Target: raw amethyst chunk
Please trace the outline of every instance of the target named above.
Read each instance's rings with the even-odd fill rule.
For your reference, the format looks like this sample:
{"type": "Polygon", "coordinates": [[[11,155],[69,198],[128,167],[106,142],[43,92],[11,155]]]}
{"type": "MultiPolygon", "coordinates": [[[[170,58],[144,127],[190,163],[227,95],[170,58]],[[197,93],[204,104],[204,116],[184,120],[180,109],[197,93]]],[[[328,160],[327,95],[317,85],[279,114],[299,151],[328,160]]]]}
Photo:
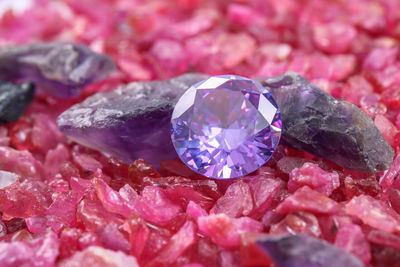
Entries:
{"type": "Polygon", "coordinates": [[[38,86],[38,89],[50,95],[67,98],[78,96],[82,88],[109,75],[115,68],[114,64],[108,56],[98,54],[92,51],[84,45],[65,42],[56,42],[54,43],[41,43],[6,47],[0,48],[0,79],[11,80],[20,80],[20,79],[32,81],[38,86]]]}
{"type": "MultiPolygon", "coordinates": [[[[0,82],[0,124],[17,121],[24,111],[28,104],[32,102],[35,92],[35,88],[34,84],[30,83],[16,84],[8,82],[0,82]]],[[[1,77],[1,71],[0,74],[1,77]]]]}
{"type": "Polygon", "coordinates": [[[154,166],[158,166],[161,160],[176,158],[176,153],[170,139],[170,120],[176,100],[191,85],[204,79],[206,76],[199,74],[187,74],[177,78],[164,81],[136,82],[123,86],[112,92],[95,94],[61,114],[57,121],[60,130],[72,139],[93,148],[113,155],[129,163],[139,158],[143,158],[154,166]]]}
{"type": "Polygon", "coordinates": [[[321,267],[319,266],[330,267],[342,266],[351,267],[363,267],[364,265],[357,257],[339,248],[319,239],[303,235],[284,235],[276,237],[262,237],[257,242],[260,248],[264,250],[273,261],[277,267],[321,267]]]}
{"type": "MultiPolygon", "coordinates": [[[[57,122],[61,131],[75,141],[118,157],[129,163],[140,157],[157,167],[160,161],[176,157],[169,134],[169,122],[171,118],[173,108],[178,98],[192,85],[208,77],[200,74],[186,74],[171,80],[146,82],[135,82],[121,87],[113,92],[95,94],[61,114],[57,122]]],[[[280,107],[283,127],[282,138],[285,143],[296,149],[306,151],[313,154],[333,161],[346,168],[370,172],[377,172],[387,169],[391,164],[394,152],[388,143],[384,139],[370,118],[354,105],[344,101],[339,101],[310,83],[300,75],[293,72],[289,72],[283,75],[272,78],[264,78],[258,79],[272,94],[280,107]]]]}
{"type": "Polygon", "coordinates": [[[354,105],[345,101],[339,101],[309,82],[299,74],[292,72],[288,72],[280,76],[269,78],[261,78],[257,80],[270,91],[280,108],[283,126],[282,131],[282,139],[288,145],[298,150],[305,151],[320,157],[328,159],[345,168],[369,172],[376,172],[388,169],[393,161],[394,152],[390,145],[385,141],[373,122],[367,115],[354,105]]]}

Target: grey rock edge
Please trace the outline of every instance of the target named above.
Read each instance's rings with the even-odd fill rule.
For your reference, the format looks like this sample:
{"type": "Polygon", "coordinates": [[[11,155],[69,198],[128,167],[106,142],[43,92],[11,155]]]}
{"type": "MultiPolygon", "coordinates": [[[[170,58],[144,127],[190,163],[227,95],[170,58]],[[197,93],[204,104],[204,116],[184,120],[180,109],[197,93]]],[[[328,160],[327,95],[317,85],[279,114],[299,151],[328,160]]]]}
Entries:
{"type": "Polygon", "coordinates": [[[11,81],[15,81],[24,80],[34,82],[38,90],[47,94],[58,97],[71,98],[79,96],[82,89],[93,82],[98,81],[106,77],[115,70],[115,65],[108,56],[99,54],[94,52],[84,45],[65,42],[56,42],[52,43],[39,43],[23,45],[9,46],[0,48],[0,79],[11,81]]]}
{"type": "Polygon", "coordinates": [[[346,101],[338,101],[330,95],[309,82],[299,74],[292,72],[288,72],[277,77],[257,79],[259,82],[271,92],[279,106],[281,113],[283,125],[282,132],[284,143],[297,150],[305,151],[317,156],[330,160],[345,168],[374,173],[388,169],[392,163],[394,155],[394,150],[383,138],[370,117],[356,106],[346,101]]]}
{"type": "Polygon", "coordinates": [[[157,168],[162,160],[177,158],[176,153],[170,138],[170,123],[172,112],[178,97],[193,84],[208,77],[200,74],[186,74],[171,80],[163,81],[135,82],[120,87],[114,91],[105,93],[98,93],[75,105],[60,115],[57,121],[58,126],[62,132],[73,140],[84,145],[110,154],[130,163],[139,158],[143,158],[157,168]]]}
{"type": "MultiPolygon", "coordinates": [[[[98,93],[75,105],[60,115],[57,122],[61,131],[72,139],[77,142],[120,158],[129,163],[141,157],[157,168],[162,160],[176,158],[176,154],[170,139],[170,120],[175,103],[185,90],[195,83],[209,77],[201,74],[192,73],[183,75],[173,79],[164,81],[136,82],[123,86],[112,92],[98,93]]],[[[280,76],[271,78],[261,78],[257,80],[270,91],[280,108],[283,124],[282,141],[295,149],[302,150],[334,162],[345,168],[369,172],[376,172],[388,169],[392,163],[394,152],[390,146],[383,138],[371,119],[357,107],[345,101],[339,101],[310,83],[300,75],[292,72],[288,72],[280,76]]]]}
{"type": "Polygon", "coordinates": [[[365,265],[355,256],[322,240],[303,235],[281,235],[283,236],[271,237],[264,237],[257,240],[258,246],[270,256],[276,267],[318,267],[322,266],[327,267],[335,267],[339,266],[354,267],[364,267],[365,265]]]}
{"type": "Polygon", "coordinates": [[[11,122],[17,121],[23,113],[28,105],[32,102],[35,92],[35,85],[32,83],[15,84],[10,82],[6,82],[0,81],[0,124],[3,124],[11,122]]]}

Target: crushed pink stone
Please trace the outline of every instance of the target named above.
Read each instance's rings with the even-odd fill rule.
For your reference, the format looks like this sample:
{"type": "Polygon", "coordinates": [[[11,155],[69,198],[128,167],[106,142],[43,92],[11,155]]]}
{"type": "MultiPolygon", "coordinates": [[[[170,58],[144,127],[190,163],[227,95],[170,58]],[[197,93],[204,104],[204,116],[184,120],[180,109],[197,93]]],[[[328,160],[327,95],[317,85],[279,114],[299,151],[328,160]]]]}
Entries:
{"type": "Polygon", "coordinates": [[[232,266],[271,266],[272,262],[254,242],[261,236],[300,233],[325,240],[360,258],[368,266],[397,266],[400,258],[400,77],[399,36],[400,2],[396,0],[331,0],[317,1],[275,0],[271,1],[157,0],[152,1],[104,0],[24,1],[24,7],[16,8],[15,1],[7,1],[0,7],[0,46],[45,41],[69,40],[84,43],[97,52],[108,54],[117,64],[118,72],[108,79],[88,86],[77,100],[63,100],[39,94],[17,122],[0,126],[0,266],[174,266],[197,267],[232,266]],[[57,129],[55,119],[63,111],[94,93],[108,91],[131,81],[171,78],[189,71],[202,72],[213,75],[230,73],[250,77],[280,74],[288,70],[298,72],[333,96],[354,103],[370,116],[397,154],[390,170],[382,173],[368,174],[343,169],[325,160],[281,146],[271,162],[256,172],[240,180],[217,181],[203,179],[176,160],[164,161],[158,171],[141,159],[127,164],[67,140],[57,129]]]}

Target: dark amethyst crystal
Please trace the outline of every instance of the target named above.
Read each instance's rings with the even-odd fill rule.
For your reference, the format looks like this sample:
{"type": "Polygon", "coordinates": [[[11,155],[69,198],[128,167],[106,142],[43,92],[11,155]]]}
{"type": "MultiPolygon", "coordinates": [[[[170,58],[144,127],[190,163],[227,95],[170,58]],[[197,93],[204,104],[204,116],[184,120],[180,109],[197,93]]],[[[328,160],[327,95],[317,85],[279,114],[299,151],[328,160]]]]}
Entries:
{"type": "Polygon", "coordinates": [[[31,83],[16,84],[9,82],[0,82],[0,124],[4,124],[10,122],[17,121],[18,119],[26,109],[27,105],[31,103],[34,97],[35,91],[35,85],[31,83]]]}
{"type": "Polygon", "coordinates": [[[197,82],[203,80],[206,76],[199,74],[186,74],[174,79],[166,81],[136,82],[123,86],[112,92],[95,94],[81,103],[74,106],[60,115],[57,122],[61,131],[72,139],[88,146],[113,155],[129,163],[139,158],[143,158],[150,163],[158,167],[161,160],[176,158],[176,153],[170,139],[170,121],[173,108],[177,99],[188,87],[197,82]]]}
{"type": "MultiPolygon", "coordinates": [[[[188,87],[208,76],[199,74],[187,74],[171,80],[147,82],[135,82],[109,93],[99,93],[74,106],[62,114],[58,120],[59,127],[62,132],[76,141],[96,149],[109,153],[126,161],[130,162],[142,157],[156,166],[163,160],[176,157],[170,138],[170,123],[173,107],[177,100],[188,87]]],[[[383,138],[371,119],[357,107],[345,101],[339,101],[310,83],[300,75],[289,71],[284,75],[272,78],[262,78],[258,80],[268,88],[280,107],[283,125],[282,139],[287,145],[333,161],[346,168],[369,172],[375,172],[387,169],[391,164],[394,152],[390,146],[383,138]]]]}
{"type": "Polygon", "coordinates": [[[295,149],[305,151],[317,156],[330,160],[345,168],[369,172],[376,172],[388,169],[393,161],[394,152],[391,146],[385,141],[373,122],[367,115],[356,106],[348,102],[337,100],[330,95],[309,82],[299,74],[292,72],[288,72],[280,76],[269,78],[261,78],[257,80],[270,91],[280,108],[283,125],[282,130],[282,138],[284,143],[295,149]]]}
{"type": "Polygon", "coordinates": [[[258,246],[268,254],[268,255],[273,261],[276,267],[335,267],[339,266],[354,267],[364,267],[364,264],[355,256],[339,248],[319,239],[303,235],[284,235],[276,237],[268,237],[260,238],[257,242],[258,246]]]}
{"type": "Polygon", "coordinates": [[[94,82],[102,79],[108,76],[115,68],[114,64],[110,58],[92,51],[84,45],[65,42],[57,42],[53,43],[40,43],[16,46],[4,47],[0,48],[0,79],[11,80],[19,80],[21,79],[35,82],[39,90],[50,95],[69,98],[78,96],[84,87],[94,82]]]}

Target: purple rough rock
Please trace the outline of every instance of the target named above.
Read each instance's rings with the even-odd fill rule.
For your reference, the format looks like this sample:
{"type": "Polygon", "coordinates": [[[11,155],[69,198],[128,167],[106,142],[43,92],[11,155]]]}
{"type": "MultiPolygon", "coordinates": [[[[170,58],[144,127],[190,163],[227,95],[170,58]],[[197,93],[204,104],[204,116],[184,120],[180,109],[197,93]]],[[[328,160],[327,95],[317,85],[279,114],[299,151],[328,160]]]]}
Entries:
{"type": "Polygon", "coordinates": [[[77,97],[85,86],[102,79],[108,76],[111,72],[115,70],[115,65],[109,57],[94,52],[84,45],[65,42],[57,42],[53,43],[40,43],[16,46],[12,46],[0,48],[0,79],[9,80],[25,80],[34,82],[37,86],[38,90],[50,95],[66,98],[77,97]]]}
{"type": "MultiPolygon", "coordinates": [[[[65,135],[82,144],[118,157],[129,163],[140,157],[144,159],[155,166],[159,165],[160,161],[177,157],[170,138],[170,122],[174,106],[180,96],[192,85],[209,77],[205,75],[192,73],[184,75],[171,80],[146,82],[136,82],[121,87],[113,92],[95,94],[61,114],[57,122],[60,129],[65,135]]],[[[282,140],[288,145],[296,149],[306,151],[317,156],[328,159],[345,168],[369,172],[376,172],[388,169],[391,165],[394,155],[394,151],[384,139],[370,118],[356,106],[345,101],[339,101],[310,83],[300,75],[293,72],[289,72],[280,76],[269,78],[261,78],[257,80],[269,90],[279,106],[282,120],[282,140]]]]}
{"type": "Polygon", "coordinates": [[[309,82],[299,74],[292,72],[288,72],[276,77],[258,79],[258,81],[270,91],[280,108],[282,120],[282,138],[284,143],[295,149],[305,151],[317,156],[330,160],[345,168],[368,172],[377,172],[386,170],[391,166],[394,155],[392,147],[385,141],[373,122],[362,110],[349,102],[337,100],[330,95],[309,82]]]}
{"type": "Polygon", "coordinates": [[[283,235],[276,237],[264,237],[257,240],[257,244],[262,250],[266,252],[273,261],[276,267],[322,267],[320,266],[329,267],[345,266],[348,267],[363,267],[365,266],[360,259],[349,253],[322,240],[304,235],[283,235]]]}
{"type": "Polygon", "coordinates": [[[57,121],[58,126],[63,133],[75,141],[93,148],[115,156],[129,163],[140,157],[157,167],[161,161],[167,159],[172,159],[177,157],[175,150],[170,139],[170,123],[172,112],[178,97],[182,95],[191,85],[207,77],[200,74],[186,74],[174,79],[163,81],[141,82],[134,82],[119,88],[112,92],[95,94],[84,101],[72,107],[60,115],[57,121]]]}

